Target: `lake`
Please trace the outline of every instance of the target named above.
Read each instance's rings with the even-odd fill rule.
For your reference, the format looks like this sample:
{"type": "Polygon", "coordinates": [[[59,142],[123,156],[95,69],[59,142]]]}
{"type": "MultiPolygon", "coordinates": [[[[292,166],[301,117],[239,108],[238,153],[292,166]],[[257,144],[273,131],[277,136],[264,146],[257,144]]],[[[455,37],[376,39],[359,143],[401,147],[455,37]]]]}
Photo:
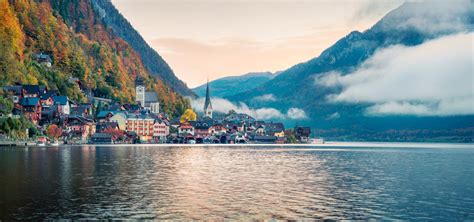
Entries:
{"type": "Polygon", "coordinates": [[[209,147],[121,146],[117,147],[89,146],[45,148],[0,147],[0,220],[77,219],[205,219],[213,220],[234,219],[244,220],[255,219],[342,219],[423,220],[430,219],[439,221],[454,220],[474,220],[474,148],[470,145],[440,145],[398,144],[367,144],[313,147],[264,147],[209,147]]]}

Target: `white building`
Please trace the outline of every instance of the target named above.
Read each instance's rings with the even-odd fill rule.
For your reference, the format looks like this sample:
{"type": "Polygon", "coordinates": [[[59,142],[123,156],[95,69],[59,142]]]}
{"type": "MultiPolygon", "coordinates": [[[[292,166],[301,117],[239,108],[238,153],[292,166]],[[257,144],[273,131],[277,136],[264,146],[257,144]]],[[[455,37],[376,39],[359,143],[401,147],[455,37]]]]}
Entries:
{"type": "Polygon", "coordinates": [[[156,92],[150,91],[146,91],[146,89],[144,83],[143,78],[139,77],[137,77],[135,81],[136,87],[136,99],[137,104],[141,105],[145,110],[149,110],[152,113],[158,114],[160,110],[159,105],[159,101],[158,96],[156,92]]]}

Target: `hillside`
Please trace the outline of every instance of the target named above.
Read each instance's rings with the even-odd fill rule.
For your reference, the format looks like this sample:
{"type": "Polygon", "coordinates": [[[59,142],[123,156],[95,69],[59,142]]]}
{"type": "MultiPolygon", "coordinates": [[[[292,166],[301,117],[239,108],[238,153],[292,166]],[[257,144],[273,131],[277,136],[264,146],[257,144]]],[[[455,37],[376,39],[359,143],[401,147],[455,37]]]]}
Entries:
{"type": "MultiPolygon", "coordinates": [[[[212,97],[225,97],[233,95],[253,89],[258,86],[270,80],[277,75],[270,72],[252,72],[254,73],[249,73],[239,76],[232,76],[220,78],[209,82],[210,87],[212,91],[212,97]]],[[[191,90],[200,97],[204,97],[206,92],[206,87],[207,83],[197,87],[191,90]]]]}
{"type": "Polygon", "coordinates": [[[42,84],[51,89],[55,89],[75,100],[83,101],[84,97],[77,86],[68,82],[68,78],[75,77],[82,81],[87,87],[91,88],[96,96],[112,98],[122,102],[134,102],[134,80],[136,76],[144,76],[148,89],[153,89],[158,93],[163,110],[167,113],[177,115],[182,112],[185,107],[189,106],[187,100],[177,93],[160,78],[156,78],[149,74],[140,56],[129,43],[116,34],[103,20],[93,8],[93,3],[89,0],[56,0],[46,1],[0,0],[0,7],[0,72],[2,73],[0,81],[1,86],[17,82],[25,84],[42,84]],[[33,59],[34,55],[42,52],[52,56],[53,64],[51,68],[40,65],[33,59]]]}
{"type": "Polygon", "coordinates": [[[303,63],[298,64],[284,71],[273,79],[251,90],[225,97],[235,102],[242,101],[253,107],[271,107],[284,111],[292,107],[303,108],[310,118],[297,122],[306,124],[318,129],[321,135],[331,137],[345,136],[349,139],[374,138],[377,136],[378,140],[384,140],[402,138],[399,140],[416,140],[414,135],[407,132],[419,132],[425,130],[425,137],[446,135],[446,138],[456,137],[456,130],[470,128],[464,135],[471,141],[474,116],[470,115],[436,116],[403,115],[373,116],[366,115],[366,110],[371,104],[362,102],[352,103],[332,102],[328,100],[328,96],[341,93],[342,87],[325,87],[315,84],[316,80],[334,72],[339,73],[343,76],[356,70],[379,50],[395,45],[400,45],[409,47],[419,45],[433,39],[459,32],[472,32],[474,20],[473,6],[468,4],[468,8],[463,5],[449,4],[406,3],[388,14],[370,29],[363,32],[354,31],[349,34],[321,53],[321,55],[303,63]],[[271,95],[277,100],[271,101],[261,101],[253,99],[263,95],[271,95]],[[453,26],[450,22],[457,22],[453,26]]]}
{"type": "Polygon", "coordinates": [[[171,68],[156,51],[149,46],[142,37],[118,11],[109,0],[92,0],[94,9],[98,12],[105,24],[109,27],[121,38],[128,42],[131,47],[139,54],[145,67],[151,75],[159,77],[163,82],[170,86],[175,91],[181,94],[181,95],[194,97],[195,95],[186,85],[185,83],[177,78],[171,68]]]}

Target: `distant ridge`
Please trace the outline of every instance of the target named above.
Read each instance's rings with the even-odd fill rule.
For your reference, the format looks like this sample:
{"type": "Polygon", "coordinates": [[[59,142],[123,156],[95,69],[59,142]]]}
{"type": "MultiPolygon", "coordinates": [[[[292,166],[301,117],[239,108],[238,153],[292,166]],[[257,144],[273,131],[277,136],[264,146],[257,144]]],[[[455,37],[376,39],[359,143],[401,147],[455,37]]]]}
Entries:
{"type": "MultiPolygon", "coordinates": [[[[213,97],[225,97],[237,94],[249,90],[253,89],[258,86],[272,79],[277,75],[270,72],[252,72],[243,75],[237,76],[231,76],[220,78],[210,82],[209,83],[213,97]]],[[[201,85],[191,90],[195,93],[200,97],[205,96],[206,84],[201,85]]]]}
{"type": "MultiPolygon", "coordinates": [[[[272,107],[284,112],[292,107],[302,108],[308,115],[309,119],[297,123],[312,126],[318,130],[319,135],[339,139],[364,140],[439,141],[430,137],[442,137],[441,141],[451,140],[474,141],[474,115],[444,116],[365,116],[365,111],[369,104],[359,103],[334,103],[326,101],[328,96],[339,93],[341,89],[337,87],[323,87],[315,85],[315,78],[330,72],[337,72],[343,75],[350,73],[380,49],[395,45],[416,46],[433,39],[459,32],[472,32],[474,28],[474,8],[469,1],[463,1],[469,5],[443,2],[418,3],[408,2],[391,11],[371,28],[363,32],[353,31],[322,52],[319,56],[308,61],[297,64],[281,72],[278,76],[251,89],[232,95],[226,95],[225,98],[235,102],[243,102],[253,108],[272,107]],[[253,99],[266,95],[273,95],[276,100],[270,102],[253,99]],[[455,21],[458,25],[447,25],[444,20],[455,21]],[[429,22],[441,25],[434,28],[429,22]],[[425,130],[422,138],[418,133],[425,130]]],[[[288,123],[295,122],[287,119],[288,123]]]]}

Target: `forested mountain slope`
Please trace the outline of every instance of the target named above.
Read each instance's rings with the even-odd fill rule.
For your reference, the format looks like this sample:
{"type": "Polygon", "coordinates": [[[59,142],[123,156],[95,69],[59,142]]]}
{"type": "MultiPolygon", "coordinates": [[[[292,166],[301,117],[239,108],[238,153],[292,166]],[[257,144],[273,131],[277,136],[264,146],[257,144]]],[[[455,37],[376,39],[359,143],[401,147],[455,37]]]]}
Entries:
{"type": "Polygon", "coordinates": [[[184,108],[189,106],[188,101],[175,91],[160,78],[156,78],[149,74],[139,54],[124,40],[115,33],[103,20],[94,8],[92,0],[55,0],[45,1],[23,0],[0,0],[0,44],[0,86],[17,83],[30,84],[42,84],[51,89],[58,89],[61,93],[66,94],[72,99],[81,101],[85,99],[77,85],[67,82],[72,77],[76,77],[92,90],[96,96],[100,96],[115,99],[122,102],[134,102],[134,79],[138,76],[144,76],[148,89],[157,91],[164,112],[177,115],[182,112],[184,108]],[[34,55],[41,52],[50,55],[54,64],[49,68],[39,64],[34,60],[34,55]]]}

